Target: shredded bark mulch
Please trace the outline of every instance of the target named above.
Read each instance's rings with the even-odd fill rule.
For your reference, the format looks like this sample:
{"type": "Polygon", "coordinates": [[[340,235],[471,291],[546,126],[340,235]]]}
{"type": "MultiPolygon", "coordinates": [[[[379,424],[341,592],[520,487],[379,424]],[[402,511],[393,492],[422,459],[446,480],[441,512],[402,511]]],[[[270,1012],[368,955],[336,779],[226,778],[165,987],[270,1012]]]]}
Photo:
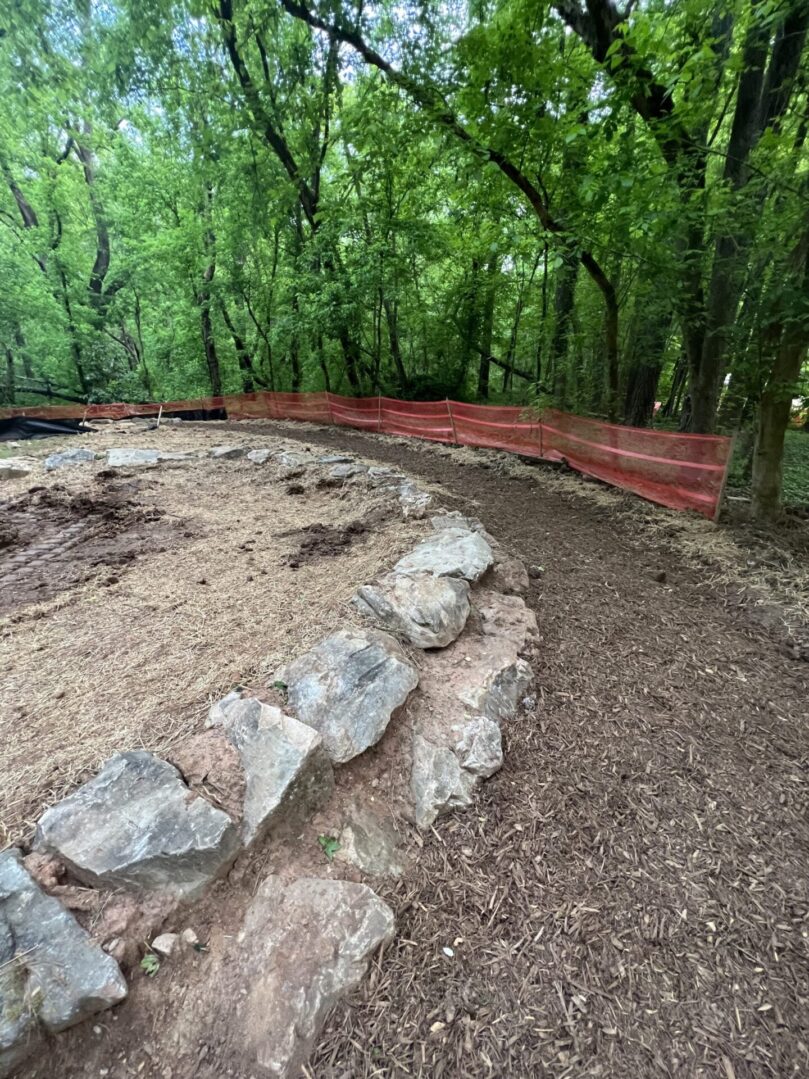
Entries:
{"type": "Polygon", "coordinates": [[[516,479],[392,443],[306,427],[301,439],[390,461],[444,488],[449,504],[477,514],[496,537],[537,569],[529,600],[538,615],[542,640],[534,711],[507,728],[505,767],[482,788],[473,810],[441,819],[425,841],[419,864],[405,881],[379,889],[397,912],[398,935],[361,990],[332,1016],[307,1073],[314,1077],[619,1076],[785,1077],[809,1074],[809,856],[807,703],[808,668],[739,608],[705,586],[698,571],[609,514],[529,478],[516,479]]]}

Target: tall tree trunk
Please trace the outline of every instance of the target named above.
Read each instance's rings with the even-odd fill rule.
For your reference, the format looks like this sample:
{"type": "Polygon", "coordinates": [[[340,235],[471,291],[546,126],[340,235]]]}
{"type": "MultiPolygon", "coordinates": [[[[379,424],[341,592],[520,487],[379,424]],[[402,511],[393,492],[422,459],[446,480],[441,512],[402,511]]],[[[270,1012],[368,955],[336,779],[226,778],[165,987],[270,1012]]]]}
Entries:
{"type": "Polygon", "coordinates": [[[687,382],[688,368],[687,358],[684,352],[679,356],[673,372],[671,386],[668,397],[661,410],[661,415],[666,418],[672,418],[678,415],[681,405],[682,396],[687,382]]]}
{"type": "Polygon", "coordinates": [[[246,343],[237,329],[230,316],[224,301],[220,301],[220,310],[224,321],[231,335],[233,341],[238,363],[242,378],[243,391],[248,394],[256,389],[256,377],[253,365],[252,357],[246,343]]]}
{"type": "Polygon", "coordinates": [[[499,256],[492,256],[487,263],[480,326],[480,361],[478,381],[478,395],[483,400],[487,400],[489,393],[489,381],[496,295],[496,278],[499,273],[500,265],[499,256]]]}
{"type": "Polygon", "coordinates": [[[213,192],[210,184],[206,184],[204,211],[206,224],[203,234],[203,248],[208,260],[202,275],[202,284],[197,293],[197,301],[200,311],[201,330],[204,354],[213,396],[222,396],[221,371],[216,347],[211,314],[212,299],[211,294],[211,284],[214,278],[216,267],[216,239],[211,224],[211,207],[213,192]]]}
{"type": "Polygon", "coordinates": [[[753,462],[751,511],[757,520],[773,521],[780,513],[783,476],[783,456],[785,435],[791,410],[791,404],[807,346],[806,333],[784,332],[766,389],[760,402],[757,432],[753,462]]]}
{"type": "Polygon", "coordinates": [[[16,401],[16,385],[15,380],[14,357],[12,350],[8,347],[5,348],[6,362],[6,371],[4,399],[6,404],[13,405],[16,401]]]}
{"type": "Polygon", "coordinates": [[[409,383],[401,350],[398,328],[398,302],[393,302],[385,297],[384,304],[391,355],[397,375],[398,384],[401,392],[407,394],[409,383]]]}
{"type": "Polygon", "coordinates": [[[550,348],[551,383],[553,396],[561,408],[566,408],[567,378],[567,371],[566,367],[572,315],[574,309],[575,295],[578,272],[578,262],[568,257],[557,270],[554,294],[554,325],[550,348]]]}
{"type": "Polygon", "coordinates": [[[783,288],[780,282],[776,305],[790,304],[782,320],[782,328],[772,368],[761,399],[753,466],[751,511],[756,519],[771,521],[777,517],[781,506],[784,440],[791,409],[791,402],[796,393],[802,365],[809,347],[809,227],[807,227],[792,252],[789,265],[790,277],[783,288]]]}

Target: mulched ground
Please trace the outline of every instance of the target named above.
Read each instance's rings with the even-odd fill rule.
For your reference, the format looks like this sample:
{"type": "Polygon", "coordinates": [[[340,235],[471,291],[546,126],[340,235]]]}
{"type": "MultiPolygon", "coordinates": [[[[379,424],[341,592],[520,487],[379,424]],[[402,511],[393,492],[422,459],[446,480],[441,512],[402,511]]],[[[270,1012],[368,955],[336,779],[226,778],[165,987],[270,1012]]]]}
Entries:
{"type": "Polygon", "coordinates": [[[387,1076],[721,1077],[809,1075],[809,857],[807,699],[809,668],[737,607],[723,602],[676,554],[641,537],[610,512],[532,480],[512,478],[391,443],[307,427],[300,439],[398,464],[445,489],[448,504],[468,509],[528,563],[545,567],[530,594],[542,635],[537,713],[510,725],[504,769],[485,785],[473,810],[439,820],[408,880],[380,890],[397,911],[398,936],[361,991],[333,1015],[307,1074],[323,1079],[387,1076]]]}

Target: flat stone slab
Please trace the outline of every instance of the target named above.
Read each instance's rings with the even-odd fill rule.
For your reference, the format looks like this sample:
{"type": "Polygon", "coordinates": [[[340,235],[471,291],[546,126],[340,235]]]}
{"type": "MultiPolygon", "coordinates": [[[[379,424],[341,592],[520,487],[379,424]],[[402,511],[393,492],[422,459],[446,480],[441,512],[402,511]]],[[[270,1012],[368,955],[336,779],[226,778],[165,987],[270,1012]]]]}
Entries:
{"type": "Polygon", "coordinates": [[[335,857],[340,860],[352,864],[370,876],[397,877],[404,871],[405,859],[399,848],[399,838],[391,821],[381,816],[368,807],[356,805],[349,810],[339,836],[340,845],[335,857]]]}
{"type": "Polygon", "coordinates": [[[335,454],[328,454],[317,458],[318,463],[322,465],[327,465],[348,464],[354,462],[355,458],[349,455],[335,454]]]}
{"type": "Polygon", "coordinates": [[[352,462],[346,462],[342,463],[337,463],[331,466],[328,471],[329,479],[343,481],[365,474],[368,471],[367,466],[352,462]]]}
{"type": "Polygon", "coordinates": [[[441,530],[423,541],[395,565],[394,572],[402,574],[431,573],[437,576],[459,577],[472,582],[477,581],[493,563],[494,559],[491,547],[481,535],[463,528],[452,527],[441,530]]]}
{"type": "Polygon", "coordinates": [[[19,850],[10,849],[0,854],[0,1076],[5,1076],[36,1047],[43,1033],[57,1033],[123,1000],[127,994],[127,985],[115,961],[98,946],[59,901],[45,894],[23,866],[19,850]]]}
{"type": "Polygon", "coordinates": [[[160,451],[152,449],[124,448],[112,448],[107,451],[107,465],[112,468],[147,467],[157,465],[160,459],[160,451]]]}
{"type": "Polygon", "coordinates": [[[466,581],[450,577],[438,577],[430,573],[409,574],[391,573],[381,578],[378,582],[361,586],[352,601],[359,612],[372,618],[384,629],[405,639],[420,648],[444,648],[458,637],[465,625],[470,611],[469,586],[466,581]]]}
{"type": "Polygon", "coordinates": [[[0,481],[18,478],[23,478],[31,474],[35,466],[34,460],[22,457],[9,457],[11,458],[0,459],[0,481]]]}
{"type": "Polygon", "coordinates": [[[231,864],[240,846],[236,828],[230,817],[190,791],[175,768],[146,751],[137,750],[116,755],[107,762],[100,773],[62,801],[45,812],[38,823],[34,848],[57,856],[84,884],[158,890],[184,899],[194,898],[231,864]]]}
{"type": "Polygon", "coordinates": [[[285,885],[276,875],[263,882],[246,913],[239,939],[243,954],[239,962],[240,977],[246,989],[246,999],[234,1021],[243,1033],[246,1056],[257,1064],[255,1074],[283,1078],[298,1076],[327,1017],[340,998],[360,984],[366,973],[369,959],[378,948],[392,939],[395,925],[393,911],[365,885],[305,877],[285,885]]]}
{"type": "Polygon", "coordinates": [[[228,445],[224,445],[212,448],[209,452],[209,457],[213,459],[222,460],[238,459],[245,456],[246,452],[245,448],[241,446],[228,445]]]}
{"type": "Polygon", "coordinates": [[[267,449],[257,449],[247,452],[247,459],[256,464],[261,465],[265,464],[271,458],[272,454],[271,450],[267,449]]]}
{"type": "Polygon", "coordinates": [[[52,454],[47,457],[44,463],[45,470],[50,471],[66,467],[69,467],[94,461],[97,454],[93,451],[83,447],[78,447],[52,454]]]}
{"type": "Polygon", "coordinates": [[[282,820],[314,810],[329,799],[334,785],[332,765],[319,734],[309,726],[283,714],[280,709],[253,698],[237,699],[227,702],[218,702],[212,710],[209,724],[220,723],[229,739],[239,753],[246,780],[242,825],[242,837],[246,845],[265,836],[271,828],[282,820]]]}
{"type": "Polygon", "coordinates": [[[462,768],[455,753],[450,749],[436,745],[418,734],[413,737],[411,781],[411,790],[415,805],[415,820],[419,828],[427,828],[442,814],[457,808],[464,808],[471,804],[474,791],[478,781],[476,776],[462,768]]]}
{"type": "Polygon", "coordinates": [[[348,761],[376,743],[383,735],[393,712],[400,707],[418,683],[418,672],[404,654],[399,644],[388,634],[372,629],[345,629],[332,634],[287,667],[281,678],[287,686],[289,704],[299,720],[318,731],[332,760],[339,763],[348,761]]]}
{"type": "Polygon", "coordinates": [[[297,468],[306,466],[312,464],[312,457],[292,451],[277,451],[272,455],[275,462],[285,468],[297,468]]]}

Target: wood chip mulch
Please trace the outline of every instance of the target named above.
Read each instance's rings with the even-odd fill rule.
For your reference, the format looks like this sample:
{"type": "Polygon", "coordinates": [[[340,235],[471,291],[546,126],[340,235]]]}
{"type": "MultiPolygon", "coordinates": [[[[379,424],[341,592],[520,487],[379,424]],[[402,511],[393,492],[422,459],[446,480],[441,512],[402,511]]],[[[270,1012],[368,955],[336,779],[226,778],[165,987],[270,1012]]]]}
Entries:
{"type": "MultiPolygon", "coordinates": [[[[706,587],[697,570],[608,514],[591,512],[585,499],[478,467],[459,468],[448,459],[329,430],[322,443],[396,463],[445,489],[449,504],[480,516],[486,526],[530,564],[544,567],[528,598],[538,615],[542,640],[535,709],[507,727],[506,766],[486,784],[472,810],[442,819],[425,838],[419,863],[403,882],[378,889],[397,911],[398,935],[361,990],[333,1014],[307,1072],[318,1079],[389,1076],[716,1077],[728,1079],[809,1075],[809,744],[807,732],[809,665],[793,657],[759,626],[706,587]]],[[[309,427],[302,437],[311,444],[322,437],[309,427]]]]}

